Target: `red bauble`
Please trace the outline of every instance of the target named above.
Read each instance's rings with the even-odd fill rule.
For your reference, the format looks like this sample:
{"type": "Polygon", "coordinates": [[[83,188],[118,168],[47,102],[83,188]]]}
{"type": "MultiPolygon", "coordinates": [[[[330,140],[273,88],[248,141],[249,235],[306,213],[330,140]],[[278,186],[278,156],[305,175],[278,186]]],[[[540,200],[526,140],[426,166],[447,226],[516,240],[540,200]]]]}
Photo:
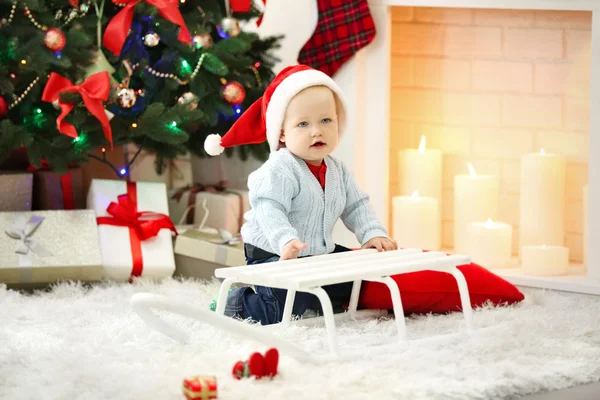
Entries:
{"type": "Polygon", "coordinates": [[[7,115],[8,111],[8,106],[6,101],[4,98],[0,97],[0,118],[4,118],[7,115]]]}
{"type": "Polygon", "coordinates": [[[61,51],[65,47],[66,43],[66,37],[63,32],[56,28],[51,28],[46,31],[44,43],[47,48],[53,51],[61,51]]]}
{"type": "Polygon", "coordinates": [[[240,83],[233,81],[228,83],[224,85],[222,93],[223,93],[223,97],[226,102],[231,105],[236,105],[240,104],[244,101],[246,94],[245,88],[240,83]]]}

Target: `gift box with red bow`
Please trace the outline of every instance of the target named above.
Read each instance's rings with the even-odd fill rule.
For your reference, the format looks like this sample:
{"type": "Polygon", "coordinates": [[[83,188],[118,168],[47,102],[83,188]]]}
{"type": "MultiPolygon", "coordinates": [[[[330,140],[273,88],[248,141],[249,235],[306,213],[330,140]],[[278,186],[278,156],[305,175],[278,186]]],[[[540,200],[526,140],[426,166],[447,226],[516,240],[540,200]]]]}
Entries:
{"type": "Polygon", "coordinates": [[[133,277],[140,276],[156,279],[160,279],[171,276],[175,269],[172,235],[176,230],[169,216],[165,185],[161,183],[136,183],[117,180],[92,180],[86,205],[96,212],[103,263],[103,276],[116,281],[128,281],[133,277]]]}
{"type": "Polygon", "coordinates": [[[83,171],[79,168],[69,168],[67,172],[63,174],[59,174],[51,170],[46,162],[42,162],[41,168],[36,168],[30,165],[26,171],[34,173],[33,210],[64,210],[85,209],[85,201],[83,177],[83,171]]]}
{"type": "Polygon", "coordinates": [[[29,173],[22,173],[0,172],[0,211],[27,211],[32,209],[33,174],[29,173]]]}
{"type": "Polygon", "coordinates": [[[221,182],[214,185],[208,185],[196,184],[169,190],[169,210],[174,222],[179,225],[193,225],[206,227],[225,230],[233,234],[239,233],[243,222],[243,216],[250,208],[247,190],[228,189],[227,182],[221,182]]]}
{"type": "Polygon", "coordinates": [[[184,379],[182,388],[184,396],[189,400],[193,400],[202,399],[202,400],[217,399],[217,384],[216,377],[210,376],[196,376],[184,379]]]}
{"type": "Polygon", "coordinates": [[[157,173],[155,167],[156,155],[142,150],[138,153],[139,147],[133,144],[126,145],[126,154],[129,160],[133,161],[129,169],[129,177],[131,181],[138,182],[161,182],[165,184],[168,189],[185,186],[192,183],[192,172],[190,156],[189,154],[179,156],[173,159],[166,160],[163,172],[160,174],[157,173]]]}

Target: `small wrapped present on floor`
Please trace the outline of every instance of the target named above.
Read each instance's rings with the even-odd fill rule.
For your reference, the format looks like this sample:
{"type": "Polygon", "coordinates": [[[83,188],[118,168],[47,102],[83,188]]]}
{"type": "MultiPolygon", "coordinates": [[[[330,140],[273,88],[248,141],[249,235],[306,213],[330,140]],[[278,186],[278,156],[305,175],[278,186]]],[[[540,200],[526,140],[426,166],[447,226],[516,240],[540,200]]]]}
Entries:
{"type": "Polygon", "coordinates": [[[221,231],[222,233],[214,229],[189,229],[177,236],[175,243],[175,254],[176,270],[175,275],[189,277],[204,279],[213,279],[215,268],[220,268],[226,266],[239,266],[246,265],[243,244],[238,237],[228,237],[227,232],[221,231]]]}
{"type": "Polygon", "coordinates": [[[197,184],[169,190],[169,210],[174,221],[179,224],[186,225],[198,225],[225,230],[232,233],[239,233],[242,225],[244,215],[250,208],[247,190],[227,189],[227,182],[221,182],[215,185],[205,185],[197,184]]]}
{"type": "Polygon", "coordinates": [[[168,214],[168,208],[165,185],[161,183],[136,183],[117,180],[93,180],[88,195],[87,206],[96,212],[103,263],[103,276],[116,281],[128,281],[131,277],[140,276],[156,279],[160,279],[171,276],[175,269],[172,238],[172,232],[177,232],[168,214]]]}
{"type": "Polygon", "coordinates": [[[22,173],[0,172],[0,211],[28,211],[32,209],[33,174],[29,173],[22,173]]]}
{"type": "Polygon", "coordinates": [[[102,278],[102,260],[96,223],[96,216],[92,210],[76,210],[69,211],[0,212],[0,282],[12,284],[51,283],[59,280],[96,281],[102,278]]]}
{"type": "Polygon", "coordinates": [[[189,400],[201,399],[202,400],[217,399],[217,381],[215,376],[195,376],[184,379],[182,388],[184,396],[189,400]]]}
{"type": "Polygon", "coordinates": [[[48,169],[43,168],[37,169],[31,167],[27,170],[34,173],[34,187],[33,210],[64,210],[85,209],[85,201],[83,175],[83,171],[79,168],[70,168],[66,173],[61,175],[48,169]]]}

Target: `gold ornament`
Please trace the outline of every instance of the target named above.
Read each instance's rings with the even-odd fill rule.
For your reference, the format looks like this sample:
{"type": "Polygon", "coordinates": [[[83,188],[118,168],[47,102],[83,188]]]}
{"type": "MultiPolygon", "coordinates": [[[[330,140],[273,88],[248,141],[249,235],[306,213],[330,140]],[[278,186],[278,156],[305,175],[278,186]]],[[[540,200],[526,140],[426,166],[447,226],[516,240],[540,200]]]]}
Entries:
{"type": "Polygon", "coordinates": [[[208,48],[212,46],[213,44],[213,40],[210,34],[206,33],[205,33],[193,36],[192,40],[193,46],[197,49],[204,48],[208,48]]]}
{"type": "Polygon", "coordinates": [[[63,32],[56,28],[49,28],[46,32],[44,39],[44,43],[47,48],[53,51],[61,51],[65,47],[66,43],[66,37],[63,32]]]}
{"type": "Polygon", "coordinates": [[[137,97],[136,93],[134,89],[127,88],[123,88],[121,89],[120,89],[117,95],[118,97],[118,101],[120,106],[124,108],[130,108],[134,106],[136,102],[137,98],[137,97]]]}
{"type": "Polygon", "coordinates": [[[145,34],[143,41],[146,46],[150,47],[154,47],[158,45],[160,41],[160,36],[156,33],[150,33],[146,35],[145,34]]]}
{"type": "Polygon", "coordinates": [[[234,18],[230,17],[225,17],[221,22],[221,27],[222,31],[232,37],[238,36],[241,31],[238,20],[234,18]]]}
{"type": "Polygon", "coordinates": [[[229,82],[225,84],[222,90],[222,94],[224,99],[228,104],[232,105],[236,105],[240,104],[244,101],[246,93],[245,89],[244,89],[243,85],[238,82],[232,81],[234,82],[229,82]]]}

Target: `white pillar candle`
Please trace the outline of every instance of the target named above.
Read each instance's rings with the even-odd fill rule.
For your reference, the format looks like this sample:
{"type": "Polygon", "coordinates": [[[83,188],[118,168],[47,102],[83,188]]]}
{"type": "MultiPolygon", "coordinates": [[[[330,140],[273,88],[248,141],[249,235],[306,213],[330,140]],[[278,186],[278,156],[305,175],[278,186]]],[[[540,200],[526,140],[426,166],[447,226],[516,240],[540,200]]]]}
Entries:
{"type": "Polygon", "coordinates": [[[484,221],[489,218],[498,219],[499,186],[498,177],[489,175],[477,175],[471,164],[469,163],[470,175],[455,175],[454,206],[454,244],[455,252],[460,253],[467,254],[467,250],[465,246],[468,225],[473,222],[484,221]]]}
{"type": "Polygon", "coordinates": [[[584,264],[587,268],[588,262],[588,245],[589,215],[588,211],[589,203],[589,194],[588,185],[583,186],[583,244],[584,264]]]}
{"type": "Polygon", "coordinates": [[[565,157],[557,154],[546,154],[543,149],[538,153],[532,153],[522,156],[521,163],[520,208],[520,248],[529,245],[553,245],[560,246],[564,245],[565,235],[565,205],[566,161],[565,157]]]}
{"type": "Polygon", "coordinates": [[[432,197],[441,201],[442,195],[442,151],[434,149],[426,149],[426,143],[425,136],[423,136],[420,144],[419,149],[408,149],[400,150],[398,154],[398,168],[399,190],[398,195],[405,196],[409,196],[416,190],[421,196],[428,197],[432,197]]]}
{"type": "Polygon", "coordinates": [[[511,260],[512,252],[512,242],[513,230],[512,226],[507,224],[493,221],[490,219],[486,222],[474,222],[468,225],[465,247],[466,245],[466,255],[470,256],[472,261],[487,268],[504,268],[508,266],[511,260]]]}
{"type": "Polygon", "coordinates": [[[400,248],[416,248],[428,250],[439,250],[441,247],[441,222],[439,201],[431,197],[422,197],[415,191],[412,196],[398,196],[393,198],[393,227],[394,237],[400,248]]]}
{"type": "Polygon", "coordinates": [[[569,257],[569,248],[561,246],[552,246],[543,245],[539,246],[523,246],[521,250],[522,256],[521,268],[526,275],[546,276],[561,275],[565,275],[568,273],[569,257]]]}

